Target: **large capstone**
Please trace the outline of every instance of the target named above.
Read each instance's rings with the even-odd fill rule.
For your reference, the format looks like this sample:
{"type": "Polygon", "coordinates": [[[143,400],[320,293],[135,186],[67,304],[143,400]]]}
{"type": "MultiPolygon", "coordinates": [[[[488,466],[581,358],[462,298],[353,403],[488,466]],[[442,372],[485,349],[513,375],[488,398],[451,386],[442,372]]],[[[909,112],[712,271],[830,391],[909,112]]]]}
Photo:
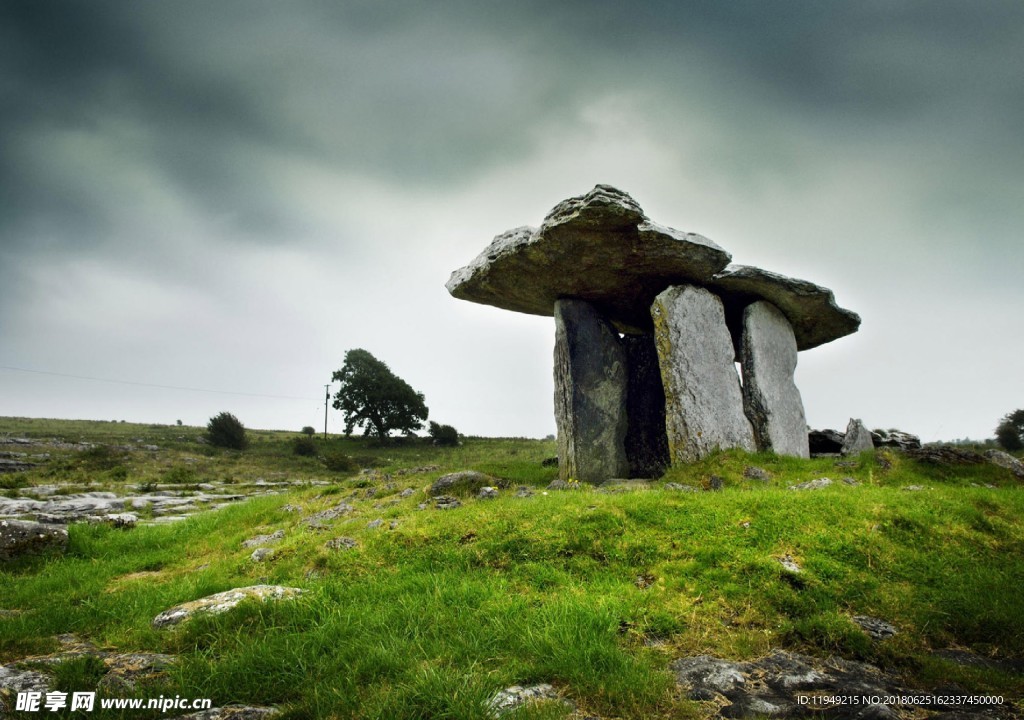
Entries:
{"type": "Polygon", "coordinates": [[[661,476],[670,463],[665,422],[665,397],[653,333],[639,335],[625,335],[621,341],[626,352],[628,376],[626,411],[628,420],[625,448],[631,478],[653,478],[661,476]]]}
{"type": "Polygon", "coordinates": [[[586,194],[560,202],[548,215],[539,228],[519,227],[495,237],[491,244],[470,264],[453,272],[446,286],[453,297],[525,313],[550,316],[556,299],[568,297],[588,300],[621,331],[633,332],[650,331],[649,307],[654,297],[668,286],[681,283],[703,283],[727,266],[732,256],[709,239],[652,223],[629,195],[611,186],[599,185],[586,194]]]}
{"type": "Polygon", "coordinates": [[[753,452],[756,448],[752,428],[744,413],[740,382],[734,364],[734,348],[725,320],[722,303],[717,296],[702,288],[684,285],[669,288],[657,296],[651,308],[656,343],[666,402],[666,429],[670,455],[673,462],[687,463],[702,458],[718,448],[740,448],[753,452]]]}
{"type": "Polygon", "coordinates": [[[759,301],[748,306],[744,313],[741,347],[744,409],[753,429],[759,450],[806,458],[810,456],[805,414],[800,394],[793,377],[797,363],[797,345],[791,325],[783,314],[773,305],[765,301],[759,301]]]}
{"type": "Polygon", "coordinates": [[[625,476],[628,472],[625,445],[627,422],[626,406],[627,388],[626,356],[615,330],[590,303],[575,299],[559,299],[554,305],[556,336],[554,355],[555,411],[558,434],[559,476],[562,481],[575,480],[597,483],[609,478],[625,476]]]}

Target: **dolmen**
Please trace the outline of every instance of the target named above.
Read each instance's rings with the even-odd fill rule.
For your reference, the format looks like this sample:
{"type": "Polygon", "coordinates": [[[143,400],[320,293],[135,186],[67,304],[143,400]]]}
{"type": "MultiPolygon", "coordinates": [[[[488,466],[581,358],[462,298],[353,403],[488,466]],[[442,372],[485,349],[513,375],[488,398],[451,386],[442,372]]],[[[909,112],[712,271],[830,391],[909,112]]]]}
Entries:
{"type": "Polygon", "coordinates": [[[519,227],[498,235],[474,261],[453,273],[446,287],[456,298],[555,319],[554,379],[560,479],[598,483],[610,478],[659,476],[669,464],[693,462],[717,449],[738,448],[809,457],[807,429],[801,394],[793,381],[798,353],[857,331],[860,316],[837,305],[830,289],[756,268],[731,264],[731,255],[707,238],[655,224],[628,194],[608,185],[599,185],[584,195],[564,200],[553,208],[539,228],[519,227]]]}

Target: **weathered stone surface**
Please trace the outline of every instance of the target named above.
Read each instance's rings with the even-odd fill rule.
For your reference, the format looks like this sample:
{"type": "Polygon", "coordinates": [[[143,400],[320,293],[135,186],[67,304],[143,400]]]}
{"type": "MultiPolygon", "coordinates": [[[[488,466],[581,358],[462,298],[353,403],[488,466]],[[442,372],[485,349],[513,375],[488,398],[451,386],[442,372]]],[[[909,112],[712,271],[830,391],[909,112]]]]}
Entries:
{"type": "Polygon", "coordinates": [[[986,458],[980,453],[973,450],[947,445],[937,445],[935,446],[927,446],[914,450],[910,450],[906,452],[907,457],[923,462],[940,465],[959,465],[980,464],[986,462],[986,458]]]}
{"type": "Polygon", "coordinates": [[[525,705],[545,700],[557,701],[574,708],[574,703],[562,697],[552,685],[544,683],[530,686],[511,686],[497,693],[488,703],[488,710],[491,717],[499,718],[525,705]]]}
{"type": "Polygon", "coordinates": [[[869,616],[861,615],[856,615],[850,619],[868,634],[872,639],[877,641],[886,639],[898,634],[898,629],[890,623],[881,619],[869,616]]]}
{"type": "Polygon", "coordinates": [[[358,548],[358,542],[352,538],[344,537],[339,537],[329,540],[325,545],[326,548],[334,550],[343,550],[358,548]]]}
{"type": "Polygon", "coordinates": [[[214,708],[171,718],[169,720],[269,720],[281,713],[277,708],[253,706],[228,706],[221,708],[214,708]]]}
{"type": "Polygon", "coordinates": [[[154,618],[152,625],[158,628],[178,624],[198,614],[219,614],[234,608],[244,600],[255,599],[260,601],[290,599],[299,596],[303,591],[298,588],[270,585],[256,585],[226,591],[196,600],[180,604],[161,613],[154,618]]]}
{"type": "Polygon", "coordinates": [[[459,508],[461,505],[461,501],[453,496],[443,495],[432,498],[435,508],[439,510],[447,510],[459,508]]]}
{"type": "Polygon", "coordinates": [[[673,462],[691,462],[705,456],[717,448],[739,447],[749,451],[755,451],[753,431],[744,413],[740,383],[733,362],[734,354],[732,342],[726,325],[721,301],[705,289],[683,285],[671,287],[658,295],[651,307],[657,349],[666,401],[666,427],[670,456],[673,462]]]}
{"type": "Polygon", "coordinates": [[[0,458],[0,473],[10,473],[27,471],[35,468],[38,464],[16,459],[4,458],[0,458]]]}
{"type": "Polygon", "coordinates": [[[810,457],[805,415],[800,393],[795,384],[794,375],[797,364],[797,345],[791,325],[784,315],[773,305],[765,301],[757,301],[744,310],[741,345],[744,411],[751,424],[759,450],[805,458],[810,457]]]}
{"type": "Polygon", "coordinates": [[[656,225],[645,217],[642,210],[628,194],[609,186],[599,185],[584,195],[563,201],[550,212],[539,229],[520,227],[499,235],[471,264],[454,272],[446,286],[453,297],[525,313],[550,316],[556,300],[567,296],[590,301],[621,331],[638,332],[650,329],[648,309],[655,296],[670,285],[692,282],[704,283],[729,263],[730,255],[705,237],[656,225]]]}
{"type": "Polygon", "coordinates": [[[29,521],[13,520],[0,520],[0,560],[4,560],[25,555],[37,554],[52,551],[63,551],[68,541],[68,533],[63,527],[43,524],[29,521]]]}
{"type": "Polygon", "coordinates": [[[742,474],[745,478],[757,480],[764,482],[768,482],[772,478],[772,474],[768,471],[762,468],[754,466],[746,466],[742,474]]]}
{"type": "Polygon", "coordinates": [[[789,490],[796,490],[800,491],[805,490],[810,490],[821,489],[830,486],[832,483],[832,479],[825,477],[789,486],[789,490]]]}
{"type": "Polygon", "coordinates": [[[665,422],[665,398],[653,332],[640,335],[627,335],[622,338],[622,345],[626,353],[627,376],[626,410],[627,422],[625,449],[629,470],[629,476],[635,478],[655,478],[661,476],[670,463],[665,422]]]}
{"type": "Polygon", "coordinates": [[[845,435],[838,431],[830,429],[823,430],[809,430],[808,435],[809,451],[812,456],[819,455],[832,455],[840,453],[845,435]]]}
{"type": "Polygon", "coordinates": [[[507,485],[506,482],[486,474],[475,471],[461,471],[444,475],[439,478],[431,485],[428,494],[432,496],[445,494],[468,495],[477,493],[482,488],[488,486],[499,487],[507,485]]]}
{"type": "Polygon", "coordinates": [[[855,455],[865,451],[874,449],[874,445],[870,431],[868,431],[860,420],[851,418],[848,425],[841,450],[841,455],[855,455]]]}
{"type": "Polygon", "coordinates": [[[910,433],[897,430],[876,430],[871,432],[872,440],[875,447],[894,447],[903,450],[917,449],[921,447],[921,442],[919,437],[910,433]]]}
{"type": "Polygon", "coordinates": [[[1009,470],[1019,479],[1024,479],[1024,463],[1006,452],[993,449],[983,452],[985,458],[991,463],[1009,470]]]}
{"type": "Polygon", "coordinates": [[[559,476],[562,481],[572,479],[594,483],[628,474],[625,444],[627,425],[626,403],[627,387],[626,354],[614,329],[590,303],[575,299],[559,299],[554,304],[556,331],[554,355],[554,407],[558,432],[559,476]]]}
{"type": "Polygon", "coordinates": [[[242,542],[242,548],[252,548],[275,543],[284,538],[285,534],[283,530],[278,530],[273,533],[269,534],[258,535],[242,542]]]}
{"type": "Polygon", "coordinates": [[[741,265],[730,265],[705,285],[721,297],[725,306],[726,319],[736,341],[738,359],[744,309],[753,302],[765,300],[774,305],[789,321],[793,329],[798,350],[809,349],[853,333],[859,328],[860,318],[856,313],[839,307],[831,291],[809,282],[788,277],[754,267],[741,265]]]}
{"type": "Polygon", "coordinates": [[[477,496],[480,499],[496,499],[499,495],[499,489],[495,487],[483,487],[480,491],[477,496]]]}
{"type": "Polygon", "coordinates": [[[250,557],[251,561],[256,563],[265,562],[271,559],[275,553],[274,548],[258,547],[253,552],[250,557]]]}

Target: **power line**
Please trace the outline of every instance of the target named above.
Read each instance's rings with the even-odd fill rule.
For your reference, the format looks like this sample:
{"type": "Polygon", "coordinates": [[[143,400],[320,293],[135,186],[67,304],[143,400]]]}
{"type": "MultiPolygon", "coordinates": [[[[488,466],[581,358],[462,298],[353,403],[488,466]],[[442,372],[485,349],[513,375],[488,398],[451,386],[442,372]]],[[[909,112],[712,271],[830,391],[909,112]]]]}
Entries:
{"type": "Polygon", "coordinates": [[[305,397],[252,393],[227,391],[160,384],[146,383],[78,375],[7,366],[0,366],[0,370],[4,370],[34,374],[93,381],[133,386],[207,393],[250,397],[309,401],[315,400],[313,398],[305,397]]]}

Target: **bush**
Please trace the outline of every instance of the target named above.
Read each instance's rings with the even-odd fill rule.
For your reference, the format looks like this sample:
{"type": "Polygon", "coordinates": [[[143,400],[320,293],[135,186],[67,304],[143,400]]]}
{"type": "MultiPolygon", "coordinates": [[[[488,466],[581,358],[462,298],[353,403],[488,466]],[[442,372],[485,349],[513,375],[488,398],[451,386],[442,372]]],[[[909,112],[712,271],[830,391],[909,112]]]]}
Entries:
{"type": "Polygon", "coordinates": [[[312,426],[308,426],[308,425],[303,427],[301,431],[304,435],[311,436],[315,435],[315,430],[312,426]]]}
{"type": "Polygon", "coordinates": [[[317,455],[317,449],[316,444],[312,437],[306,436],[294,438],[293,447],[293,453],[296,455],[309,457],[317,455]]]}
{"type": "Polygon", "coordinates": [[[353,458],[347,455],[341,454],[332,454],[324,457],[323,462],[327,469],[336,472],[354,472],[359,469],[357,464],[353,458]]]}
{"type": "Polygon", "coordinates": [[[434,445],[445,446],[457,446],[459,443],[459,435],[457,431],[453,426],[447,425],[442,425],[432,421],[429,424],[429,435],[434,445]]]}
{"type": "Polygon", "coordinates": [[[207,438],[210,443],[215,446],[241,450],[249,446],[244,425],[233,415],[227,412],[223,412],[209,420],[207,427],[207,438]]]}
{"type": "Polygon", "coordinates": [[[1024,409],[1020,409],[1007,415],[1002,419],[996,430],[996,440],[1004,449],[1012,452],[1024,449],[1024,409]]]}

